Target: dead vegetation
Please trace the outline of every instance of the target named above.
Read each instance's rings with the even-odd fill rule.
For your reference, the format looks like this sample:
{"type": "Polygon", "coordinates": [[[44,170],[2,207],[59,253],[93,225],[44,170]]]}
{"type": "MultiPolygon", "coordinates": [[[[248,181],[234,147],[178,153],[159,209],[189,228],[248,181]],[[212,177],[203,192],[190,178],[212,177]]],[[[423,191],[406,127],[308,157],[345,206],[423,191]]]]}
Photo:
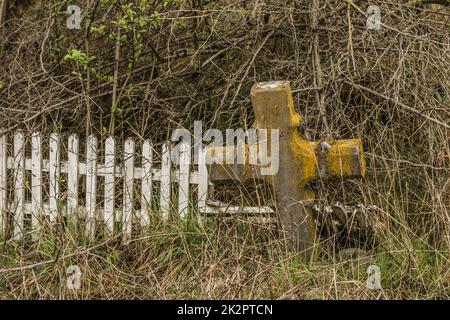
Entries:
{"type": "Polygon", "coordinates": [[[319,196],[329,202],[361,203],[380,207],[374,225],[375,246],[351,258],[338,252],[348,244],[334,236],[321,239],[319,260],[310,266],[303,265],[289,252],[274,231],[251,227],[239,221],[218,221],[207,230],[182,230],[175,226],[156,226],[128,249],[118,247],[109,241],[79,248],[71,239],[61,239],[56,235],[44,236],[30,248],[7,242],[0,244],[0,298],[406,298],[449,298],[450,221],[449,206],[450,49],[448,1],[303,1],[295,0],[209,1],[205,0],[139,1],[10,1],[4,27],[5,35],[0,68],[0,125],[3,133],[15,130],[88,134],[143,137],[162,142],[169,138],[172,130],[181,126],[191,130],[195,120],[202,120],[205,127],[224,129],[250,126],[253,118],[249,92],[254,82],[287,79],[293,86],[296,109],[302,116],[301,132],[307,139],[360,137],[363,141],[368,170],[366,180],[313,186],[319,196]],[[82,291],[72,291],[65,287],[65,267],[76,263],[84,270],[82,291]],[[380,265],[383,290],[375,291],[366,289],[366,267],[371,264],[380,265]],[[82,30],[68,30],[66,9],[72,3],[83,8],[82,30]],[[371,4],[380,6],[382,22],[379,30],[367,29],[367,7],[371,4]]]}

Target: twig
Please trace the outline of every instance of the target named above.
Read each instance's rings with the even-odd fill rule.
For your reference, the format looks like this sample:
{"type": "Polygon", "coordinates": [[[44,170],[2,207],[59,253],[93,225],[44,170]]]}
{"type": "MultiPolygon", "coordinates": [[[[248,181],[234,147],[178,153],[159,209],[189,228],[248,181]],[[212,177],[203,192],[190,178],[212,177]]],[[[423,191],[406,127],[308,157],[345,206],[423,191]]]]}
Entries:
{"type": "Polygon", "coordinates": [[[260,51],[264,46],[268,40],[273,34],[275,30],[276,29],[274,29],[267,34],[263,41],[254,54],[250,60],[247,65],[247,68],[244,74],[239,83],[234,96],[230,104],[230,108],[231,110],[242,86],[242,84],[244,80],[247,76],[249,72],[251,67],[252,67],[254,62],[260,51]]]}
{"type": "Polygon", "coordinates": [[[316,91],[316,96],[318,107],[319,112],[325,131],[326,136],[330,135],[330,131],[328,123],[326,116],[325,99],[325,90],[323,90],[323,74],[321,66],[321,62],[319,50],[319,35],[316,29],[318,24],[318,18],[317,18],[319,7],[319,0],[313,0],[312,5],[312,9],[310,14],[311,22],[311,31],[313,32],[312,51],[312,62],[314,69],[314,86],[322,89],[316,91]]]}
{"type": "Polygon", "coordinates": [[[108,239],[101,243],[92,247],[86,249],[82,251],[76,252],[63,256],[58,257],[53,259],[43,261],[33,264],[19,267],[7,268],[0,269],[0,274],[4,273],[34,269],[34,268],[49,264],[55,264],[60,261],[64,260],[71,257],[88,253],[90,251],[103,246],[109,242],[110,242],[122,235],[121,234],[117,234],[116,236],[108,238],[108,239]]]}
{"type": "Polygon", "coordinates": [[[408,2],[407,5],[414,6],[418,6],[428,4],[439,4],[445,6],[450,6],[450,0],[415,0],[408,2]]]}
{"type": "Polygon", "coordinates": [[[112,101],[111,109],[110,111],[111,117],[109,129],[109,134],[113,135],[114,133],[115,121],[115,116],[118,103],[117,94],[118,81],[119,67],[120,55],[121,39],[120,41],[121,35],[121,29],[118,24],[117,27],[117,36],[115,49],[114,72],[113,86],[112,101]]]}
{"type": "Polygon", "coordinates": [[[366,87],[346,80],[342,81],[353,86],[356,88],[366,91],[372,94],[389,101],[403,108],[404,109],[417,114],[430,121],[434,123],[444,127],[448,129],[450,129],[450,125],[424,114],[419,110],[413,108],[401,102],[387,96],[383,94],[366,87]]]}

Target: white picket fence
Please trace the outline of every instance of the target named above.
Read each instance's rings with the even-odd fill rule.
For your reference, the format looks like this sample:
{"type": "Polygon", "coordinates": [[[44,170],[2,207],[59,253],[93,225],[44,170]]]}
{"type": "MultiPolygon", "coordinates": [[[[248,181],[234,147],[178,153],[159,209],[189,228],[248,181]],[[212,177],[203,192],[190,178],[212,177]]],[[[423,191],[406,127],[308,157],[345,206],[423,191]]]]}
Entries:
{"type": "Polygon", "coordinates": [[[0,136],[0,230],[6,233],[6,227],[11,227],[14,238],[21,238],[25,234],[42,226],[44,221],[61,221],[61,217],[73,215],[76,221],[83,221],[84,227],[89,236],[94,236],[96,226],[100,223],[112,234],[117,221],[122,227],[121,231],[126,237],[131,236],[133,224],[145,226],[150,224],[150,211],[154,182],[160,182],[159,213],[162,219],[167,221],[171,212],[176,212],[183,220],[192,206],[190,199],[191,186],[197,185],[196,213],[212,214],[229,213],[265,213],[274,211],[267,207],[236,207],[208,200],[208,189],[210,185],[205,160],[206,149],[200,148],[200,163],[194,171],[191,162],[192,151],[189,144],[181,144],[179,156],[179,165],[174,166],[171,160],[170,143],[162,144],[160,169],[153,166],[153,146],[150,140],[143,140],[140,167],[135,166],[135,141],[131,138],[126,140],[123,147],[123,161],[119,162],[114,137],[108,137],[104,142],[104,163],[98,163],[98,141],[95,135],[89,136],[86,141],[85,162],[79,161],[79,138],[75,135],[69,135],[67,143],[67,161],[61,160],[62,141],[59,135],[55,133],[49,136],[49,160],[43,159],[42,135],[34,132],[31,137],[31,159],[25,156],[26,146],[24,132],[16,131],[12,138],[12,156],[8,156],[8,144],[7,135],[0,136]],[[121,208],[116,206],[115,180],[123,178],[123,199],[121,208]],[[104,199],[102,208],[97,202],[97,182],[99,176],[104,176],[104,199]],[[43,172],[48,172],[49,195],[47,203],[43,202],[43,172]],[[79,178],[85,175],[85,192],[84,207],[79,202],[79,178]],[[178,185],[177,204],[171,203],[172,184],[178,185]],[[134,187],[139,179],[141,186],[141,199],[134,199],[134,187]],[[62,174],[67,174],[66,191],[64,195],[60,191],[62,174]],[[31,201],[26,201],[25,196],[26,188],[31,188],[31,201]],[[31,171],[31,187],[26,178],[26,171],[31,171]],[[134,210],[134,201],[140,201],[140,210],[134,210]],[[31,216],[31,224],[25,223],[25,216],[31,216]],[[12,175],[13,183],[7,184],[12,175]]]}

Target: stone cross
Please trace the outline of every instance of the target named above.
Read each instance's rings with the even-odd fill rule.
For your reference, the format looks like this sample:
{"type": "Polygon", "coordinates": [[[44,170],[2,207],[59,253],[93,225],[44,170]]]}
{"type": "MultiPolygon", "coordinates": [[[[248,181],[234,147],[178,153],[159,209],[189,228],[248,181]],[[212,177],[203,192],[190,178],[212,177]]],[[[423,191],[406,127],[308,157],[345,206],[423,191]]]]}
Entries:
{"type": "MultiPolygon", "coordinates": [[[[314,193],[305,186],[313,180],[335,178],[339,179],[361,177],[365,175],[365,163],[361,139],[339,140],[327,141],[323,140],[311,142],[302,138],[297,129],[301,122],[301,116],[295,112],[290,84],[288,81],[256,83],[251,90],[251,97],[255,115],[255,121],[253,125],[254,129],[267,129],[268,146],[271,141],[270,129],[279,129],[279,162],[278,171],[270,175],[261,174],[263,166],[249,162],[249,145],[245,145],[245,163],[237,164],[212,164],[208,165],[209,177],[212,182],[223,180],[238,180],[242,182],[255,179],[263,180],[273,186],[276,202],[276,207],[284,230],[289,242],[307,258],[311,257],[316,239],[316,228],[310,210],[315,197],[314,193]]],[[[212,147],[207,150],[207,154],[212,158],[221,153],[223,158],[232,151],[236,154],[235,146],[212,147]]]]}

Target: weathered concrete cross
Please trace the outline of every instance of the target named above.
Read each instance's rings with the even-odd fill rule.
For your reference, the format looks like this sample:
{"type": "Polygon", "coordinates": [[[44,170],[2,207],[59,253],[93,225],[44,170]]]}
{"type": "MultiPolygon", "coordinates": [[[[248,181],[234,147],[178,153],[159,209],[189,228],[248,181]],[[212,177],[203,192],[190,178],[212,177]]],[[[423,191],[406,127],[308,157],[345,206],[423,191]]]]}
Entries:
{"type": "MultiPolygon", "coordinates": [[[[290,85],[288,81],[256,83],[251,90],[251,97],[255,115],[255,122],[253,127],[257,129],[279,129],[279,168],[276,174],[270,175],[261,175],[262,165],[253,165],[249,159],[249,145],[245,146],[245,164],[212,164],[208,166],[210,181],[229,180],[238,180],[243,182],[248,180],[261,179],[273,186],[276,199],[276,208],[289,241],[301,252],[310,257],[316,238],[316,228],[309,209],[315,197],[313,192],[307,189],[306,185],[310,182],[318,179],[363,177],[365,173],[365,163],[361,139],[310,142],[302,138],[297,130],[302,118],[294,110],[293,100],[290,85]]],[[[234,146],[208,148],[209,157],[214,157],[221,153],[223,157],[231,152],[237,155],[234,146]]],[[[271,135],[267,134],[267,138],[269,147],[271,135]]]]}

